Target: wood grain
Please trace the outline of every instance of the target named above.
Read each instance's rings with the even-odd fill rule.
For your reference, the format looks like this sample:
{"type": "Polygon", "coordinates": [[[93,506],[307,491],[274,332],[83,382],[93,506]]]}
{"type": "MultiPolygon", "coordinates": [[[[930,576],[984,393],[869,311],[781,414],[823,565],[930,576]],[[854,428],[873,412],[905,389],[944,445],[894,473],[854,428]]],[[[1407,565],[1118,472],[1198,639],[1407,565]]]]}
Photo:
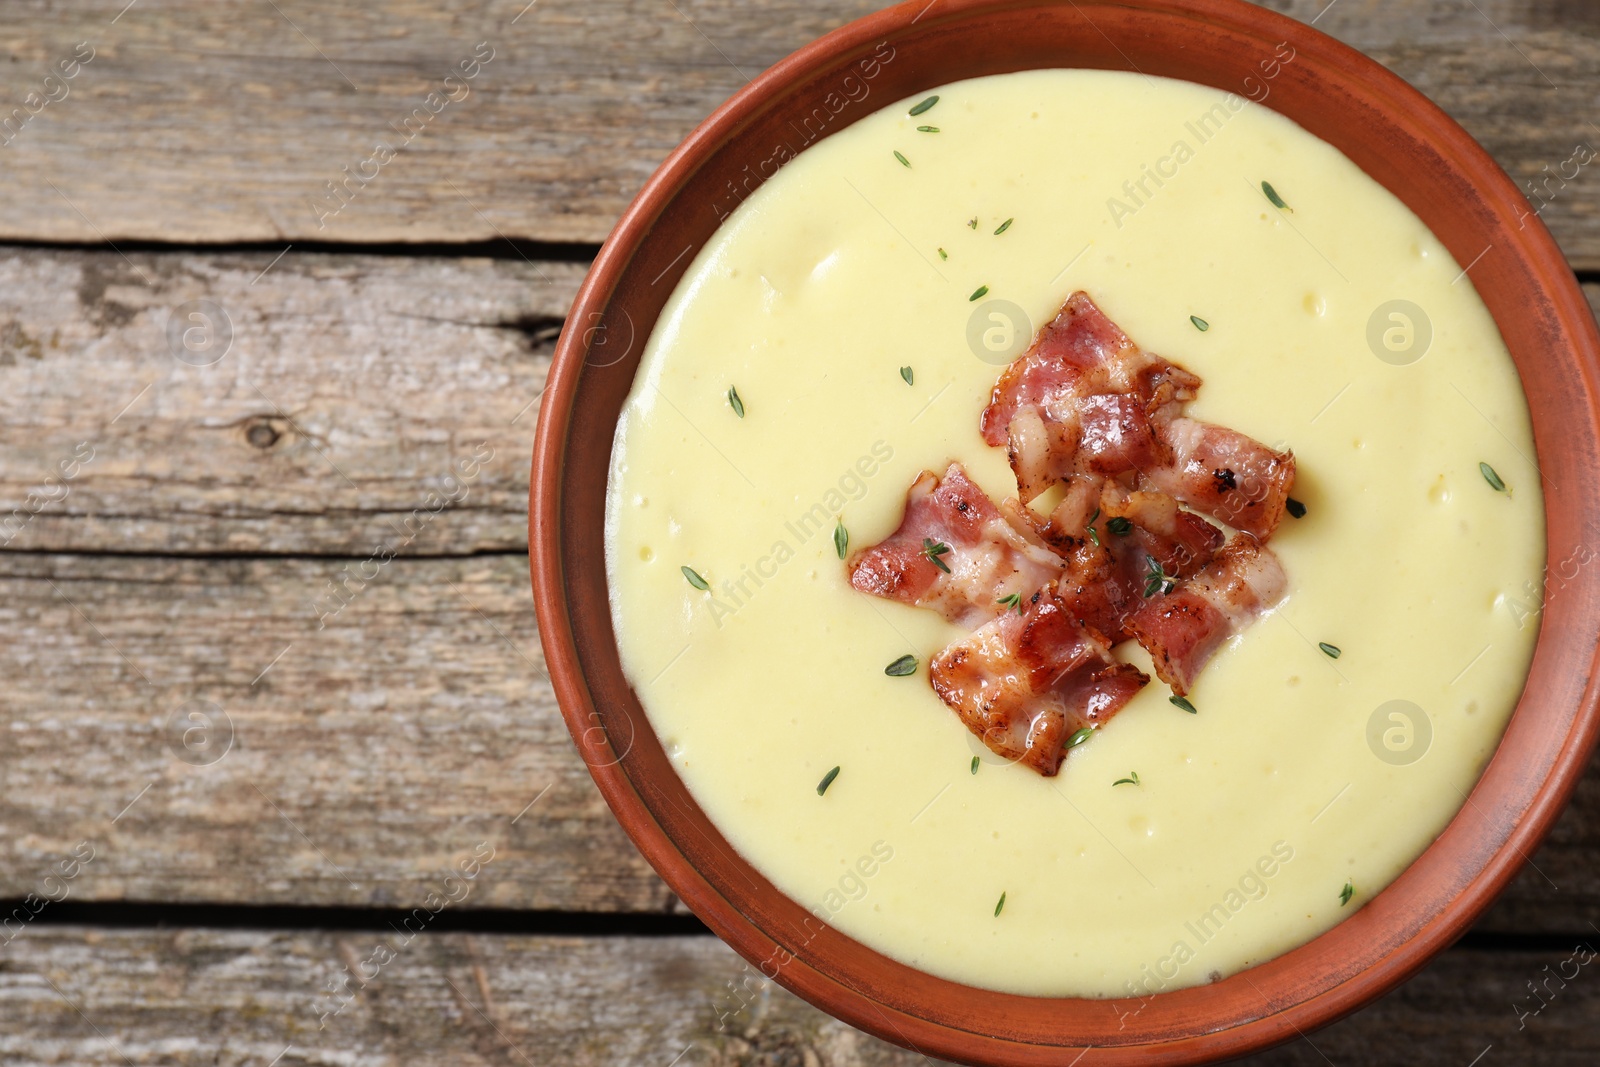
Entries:
{"type": "MultiPolygon", "coordinates": [[[[655,165],[710,111],[755,74],[822,33],[881,5],[868,0],[640,3],[635,0],[593,0],[580,4],[497,0],[467,8],[409,0],[217,4],[209,0],[145,1],[112,21],[126,0],[80,5],[38,0],[8,12],[0,43],[11,59],[0,74],[0,118],[47,93],[63,98],[40,107],[0,150],[10,195],[0,205],[0,238],[94,243],[127,239],[206,243],[252,241],[431,242],[496,239],[598,242],[655,165]],[[81,41],[95,51],[74,78],[46,88],[45,78],[81,41]],[[474,78],[445,87],[444,77],[472,58],[480,42],[494,53],[474,78]],[[437,111],[403,125],[435,90],[457,96],[437,111]],[[348,173],[371,175],[341,196],[329,200],[328,182],[346,182],[348,173]],[[368,163],[380,141],[395,151],[387,163],[368,163]]],[[[1577,268],[1600,268],[1600,181],[1588,170],[1544,186],[1580,142],[1600,149],[1600,131],[1592,123],[1592,72],[1600,66],[1600,14],[1588,0],[1491,0],[1442,6],[1426,0],[1273,0],[1273,6],[1355,45],[1422,89],[1478,137],[1520,183],[1538,181],[1551,203],[1544,215],[1577,268]]]]}
{"type": "MultiPolygon", "coordinates": [[[[0,557],[0,677],[5,677],[6,744],[0,748],[0,898],[22,898],[79,840],[93,843],[99,858],[73,888],[74,899],[409,907],[428,892],[454,856],[487,840],[500,855],[467,905],[563,911],[664,912],[682,908],[623,836],[576,754],[543,676],[524,557],[395,558],[364,584],[348,559],[194,559],[9,553],[0,557]],[[233,748],[206,766],[183,762],[183,734],[197,723],[171,718],[193,700],[214,702],[233,724],[233,748]],[[342,579],[349,603],[329,616],[328,581],[342,579]]],[[[1552,838],[1483,929],[1580,934],[1600,915],[1600,766],[1597,761],[1552,838]]]]}
{"type": "Polygon", "coordinates": [[[0,763],[0,898],[22,898],[80,840],[98,850],[91,870],[74,883],[74,899],[412,906],[434,887],[453,857],[487,840],[500,855],[470,905],[566,911],[665,911],[675,900],[628,842],[598,795],[554,707],[534,626],[525,556],[392,560],[368,582],[341,577],[350,560],[202,560],[9,554],[0,556],[0,676],[5,677],[6,739],[0,763]],[[210,701],[217,725],[172,717],[192,701],[210,701]],[[327,618],[329,580],[341,580],[350,602],[327,618]],[[225,717],[233,729],[232,748],[223,747],[225,717]]]}
{"type": "MultiPolygon", "coordinates": [[[[401,947],[392,932],[286,933],[192,930],[135,932],[34,927],[9,944],[0,973],[0,1056],[9,1064],[124,1065],[130,1063],[261,1065],[390,1065],[399,1063],[633,1065],[641,1067],[892,1067],[933,1062],[854,1031],[761,979],[719,942],[707,937],[644,939],[422,934],[401,947]],[[363,989],[345,975],[376,956],[380,944],[396,954],[363,989]]],[[[1579,1067],[1600,1057],[1600,987],[1592,948],[1575,955],[1575,943],[1537,951],[1450,950],[1406,986],[1364,1011],[1321,1032],[1243,1062],[1265,1067],[1324,1067],[1328,1063],[1465,1067],[1492,1046],[1491,1064],[1579,1067]],[[1529,981],[1547,990],[1538,1014],[1529,981]]]]}
{"type": "Polygon", "coordinates": [[[525,550],[529,458],[539,396],[554,342],[584,266],[507,260],[318,255],[67,252],[0,248],[0,481],[0,543],[9,549],[178,553],[299,553],[366,555],[380,541],[399,554],[525,550]],[[405,522],[435,491],[456,499],[413,538],[405,522]],[[483,446],[494,453],[471,480],[462,480],[456,464],[483,446]]]}

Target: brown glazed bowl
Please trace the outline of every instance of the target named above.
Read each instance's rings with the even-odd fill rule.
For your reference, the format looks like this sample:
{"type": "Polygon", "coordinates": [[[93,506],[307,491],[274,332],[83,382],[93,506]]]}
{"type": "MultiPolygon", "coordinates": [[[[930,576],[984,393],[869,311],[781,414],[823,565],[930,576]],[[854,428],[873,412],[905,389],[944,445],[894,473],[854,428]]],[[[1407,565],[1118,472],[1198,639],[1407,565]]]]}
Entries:
{"type": "Polygon", "coordinates": [[[981,1064],[1187,1064],[1241,1056],[1321,1027],[1393,989],[1466,931],[1535,850],[1575,788],[1596,741],[1600,568],[1583,568],[1549,597],[1526,688],[1499,749],[1462,809],[1435,843],[1392,885],[1334,929],[1278,958],[1211,984],[1131,1001],[1032,998],[971,988],[917,971],[824,927],[735,853],[678,779],[621,669],[608,609],[602,521],[609,459],[618,413],[657,315],[696,252],[737,202],[773,171],[794,136],[790,124],[822,111],[830,133],[897,99],[955,80],[1032,68],[1069,67],[1143,71],[1250,95],[1281,41],[1297,53],[1272,79],[1268,105],[1340,149],[1415,211],[1469,271],[1514,357],[1531,408],[1538,456],[1547,483],[1548,560],[1566,560],[1600,535],[1600,428],[1597,424],[1600,335],[1562,254],[1513,183],[1456,122],[1377,63],[1305,25],[1238,0],[914,0],[843,27],[775,65],[716,111],[662,164],[616,226],[579,292],[549,375],[534,454],[529,545],[539,624],[560,707],[600,790],[639,849],[701,919],[762,973],[853,1026],[929,1055],[981,1064]],[[843,91],[844,79],[872,69],[870,98],[853,102],[843,91]]]}

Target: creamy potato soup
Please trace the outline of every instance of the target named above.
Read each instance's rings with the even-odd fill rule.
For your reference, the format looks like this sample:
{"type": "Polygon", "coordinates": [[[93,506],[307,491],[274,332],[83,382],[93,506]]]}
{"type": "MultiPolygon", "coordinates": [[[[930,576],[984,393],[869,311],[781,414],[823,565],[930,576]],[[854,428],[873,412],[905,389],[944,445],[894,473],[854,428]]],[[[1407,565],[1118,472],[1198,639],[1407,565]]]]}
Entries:
{"type": "MultiPolygon", "coordinates": [[[[1024,994],[1129,998],[1206,982],[1287,951],[1358,911],[1411,863],[1449,822],[1491,756],[1521,690],[1537,632],[1544,554],[1543,508],[1526,403],[1508,353],[1468,274],[1411,212],[1336,150],[1262,104],[1193,84],[1123,73],[1046,70],[963,81],[886,107],[807,148],[739,204],[687,271],[654,329],[616,433],[606,518],[611,609],[626,672],[679,774],[727,840],[789,896],[850,937],[907,964],[954,981],[1024,994]],[[836,538],[855,551],[895,531],[918,473],[959,462],[996,503],[1018,492],[1004,449],[984,444],[978,422],[1003,367],[1081,289],[1136,342],[1204,379],[1189,413],[1295,455],[1292,508],[1270,541],[1288,581],[1286,597],[1212,659],[1180,707],[1156,677],[1049,776],[991,753],[929,686],[928,661],[967,632],[931,611],[857,592],[836,538]],[[910,655],[916,668],[899,677],[885,668],[910,655]]],[[[1153,675],[1149,657],[1129,641],[1115,655],[1153,675]]]]}

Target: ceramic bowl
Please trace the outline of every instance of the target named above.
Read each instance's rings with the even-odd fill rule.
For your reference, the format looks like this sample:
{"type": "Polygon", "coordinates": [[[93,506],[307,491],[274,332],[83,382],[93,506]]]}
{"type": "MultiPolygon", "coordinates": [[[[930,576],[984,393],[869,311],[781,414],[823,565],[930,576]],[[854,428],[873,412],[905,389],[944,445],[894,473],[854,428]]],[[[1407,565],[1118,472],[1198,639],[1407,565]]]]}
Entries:
{"type": "Polygon", "coordinates": [[[734,204],[768,175],[791,120],[824,109],[835,132],[886,103],[959,79],[1034,68],[1070,67],[1144,71],[1250,95],[1280,43],[1288,42],[1296,58],[1275,70],[1266,104],[1337,147],[1416,212],[1467,270],[1504,336],[1525,387],[1547,491],[1548,557],[1554,564],[1594,540],[1600,521],[1600,437],[1596,420],[1600,348],[1593,318],[1558,248],[1511,180],[1461,128],[1416,91],[1363,55],[1298,22],[1237,0],[915,1],[851,23],[778,63],[717,110],[661,165],[620,220],[578,294],[550,372],[536,443],[530,506],[530,550],[539,624],[561,710],[597,784],[626,831],[679,897],[746,960],[803,998],[862,1030],[933,1056],[983,1064],[1181,1064],[1235,1057],[1310,1032],[1390,991],[1467,930],[1535,850],[1576,786],[1596,740],[1600,569],[1586,567],[1549,599],[1525,692],[1487,770],[1449,827],[1401,877],[1347,920],[1301,947],[1224,980],[1135,1002],[1033,998],[975,989],[914,970],[817,923],[732,849],[680,782],[622,671],[608,608],[602,517],[613,432],[649,332],[679,278],[734,204]],[[845,75],[876,55],[872,95],[858,104],[837,92],[845,75]]]}

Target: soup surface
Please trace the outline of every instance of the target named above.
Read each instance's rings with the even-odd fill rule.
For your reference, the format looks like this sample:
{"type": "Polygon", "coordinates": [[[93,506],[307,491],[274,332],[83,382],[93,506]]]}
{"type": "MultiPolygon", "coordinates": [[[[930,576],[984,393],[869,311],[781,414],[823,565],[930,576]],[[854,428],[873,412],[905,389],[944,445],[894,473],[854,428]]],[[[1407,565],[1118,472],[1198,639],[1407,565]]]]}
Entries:
{"type": "MultiPolygon", "coordinates": [[[[683,277],[652,334],[615,438],[606,521],[611,609],[626,672],[687,787],[733,845],[795,901],[871,948],[949,980],[1032,995],[1130,996],[1201,983],[1284,952],[1355,913],[1421,853],[1450,820],[1492,754],[1522,687],[1537,630],[1544,548],[1543,508],[1526,405],[1511,360],[1469,276],[1413,214],[1336,150],[1262,104],[1192,84],[1125,73],[1051,70],[967,80],[887,107],[811,145],[739,204],[683,277]],[[1135,340],[1205,379],[1190,412],[1296,454],[1302,518],[1287,517],[1270,543],[1289,575],[1289,597],[1211,661],[1182,711],[1155,680],[1049,778],[991,755],[929,688],[926,663],[962,632],[934,613],[854,592],[834,540],[841,524],[855,549],[892,532],[916,474],[958,460],[996,501],[1016,493],[1004,452],[981,441],[977,421],[1003,364],[1080,288],[1135,340]],[[917,673],[888,677],[884,667],[910,653],[917,673]]],[[[1130,643],[1116,653],[1150,673],[1148,657],[1130,643]]]]}

